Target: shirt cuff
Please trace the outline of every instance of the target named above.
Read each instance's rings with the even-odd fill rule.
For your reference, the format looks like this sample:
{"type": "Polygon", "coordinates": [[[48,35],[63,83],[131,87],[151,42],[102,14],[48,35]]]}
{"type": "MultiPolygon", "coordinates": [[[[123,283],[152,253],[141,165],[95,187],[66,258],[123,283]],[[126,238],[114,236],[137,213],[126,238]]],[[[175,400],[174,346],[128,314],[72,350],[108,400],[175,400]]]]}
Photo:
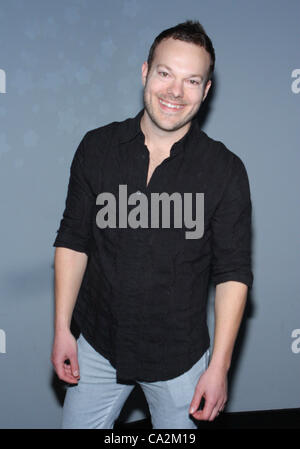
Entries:
{"type": "Polygon", "coordinates": [[[251,289],[253,285],[253,274],[251,273],[243,273],[229,272],[227,273],[220,274],[212,277],[212,280],[215,286],[218,284],[229,281],[235,281],[240,282],[245,284],[251,289]]]}

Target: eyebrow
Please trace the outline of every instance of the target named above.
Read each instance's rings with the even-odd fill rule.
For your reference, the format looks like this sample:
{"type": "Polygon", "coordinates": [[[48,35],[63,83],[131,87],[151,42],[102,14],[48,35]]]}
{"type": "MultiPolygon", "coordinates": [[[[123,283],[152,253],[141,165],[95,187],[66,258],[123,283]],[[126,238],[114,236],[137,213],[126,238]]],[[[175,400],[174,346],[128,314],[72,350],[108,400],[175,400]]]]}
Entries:
{"type": "MultiPolygon", "coordinates": [[[[164,67],[168,70],[172,72],[173,72],[171,68],[165,64],[159,64],[158,63],[157,68],[160,67],[164,67]]],[[[203,77],[199,74],[191,74],[187,76],[190,77],[197,77],[201,78],[202,81],[203,79],[203,77]]]]}

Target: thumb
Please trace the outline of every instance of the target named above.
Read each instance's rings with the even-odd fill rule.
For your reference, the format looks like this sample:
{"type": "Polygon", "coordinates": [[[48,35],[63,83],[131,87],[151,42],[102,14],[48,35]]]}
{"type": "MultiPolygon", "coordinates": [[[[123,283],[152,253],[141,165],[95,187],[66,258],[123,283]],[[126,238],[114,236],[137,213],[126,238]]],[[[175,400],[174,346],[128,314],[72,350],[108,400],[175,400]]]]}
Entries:
{"type": "Polygon", "coordinates": [[[71,356],[70,357],[69,361],[70,359],[71,370],[74,377],[78,377],[79,375],[79,366],[78,361],[77,354],[75,354],[71,356]]]}
{"type": "Polygon", "coordinates": [[[196,389],[192,400],[190,406],[190,408],[189,413],[192,414],[196,411],[198,410],[201,400],[204,396],[204,389],[196,389]]]}

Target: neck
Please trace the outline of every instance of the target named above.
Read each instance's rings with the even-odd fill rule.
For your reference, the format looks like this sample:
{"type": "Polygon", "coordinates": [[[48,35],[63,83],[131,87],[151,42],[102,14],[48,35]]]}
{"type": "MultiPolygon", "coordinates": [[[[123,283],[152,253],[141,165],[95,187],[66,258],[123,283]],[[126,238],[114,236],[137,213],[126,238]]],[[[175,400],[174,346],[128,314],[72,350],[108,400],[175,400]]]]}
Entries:
{"type": "Polygon", "coordinates": [[[140,126],[142,131],[145,136],[145,146],[150,147],[164,149],[168,150],[172,147],[174,143],[181,139],[187,132],[191,126],[190,122],[181,128],[175,131],[166,131],[159,128],[154,124],[150,118],[145,110],[140,122],[140,126]]]}

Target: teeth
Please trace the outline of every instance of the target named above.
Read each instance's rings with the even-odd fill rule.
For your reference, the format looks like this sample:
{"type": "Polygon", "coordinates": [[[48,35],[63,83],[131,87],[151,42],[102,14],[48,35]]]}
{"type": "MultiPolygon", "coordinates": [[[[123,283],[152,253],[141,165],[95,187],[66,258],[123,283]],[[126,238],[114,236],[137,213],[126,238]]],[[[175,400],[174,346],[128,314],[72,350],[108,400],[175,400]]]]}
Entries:
{"type": "Polygon", "coordinates": [[[169,103],[165,102],[161,100],[159,100],[162,104],[170,108],[179,109],[183,106],[181,105],[173,105],[169,103]]]}

